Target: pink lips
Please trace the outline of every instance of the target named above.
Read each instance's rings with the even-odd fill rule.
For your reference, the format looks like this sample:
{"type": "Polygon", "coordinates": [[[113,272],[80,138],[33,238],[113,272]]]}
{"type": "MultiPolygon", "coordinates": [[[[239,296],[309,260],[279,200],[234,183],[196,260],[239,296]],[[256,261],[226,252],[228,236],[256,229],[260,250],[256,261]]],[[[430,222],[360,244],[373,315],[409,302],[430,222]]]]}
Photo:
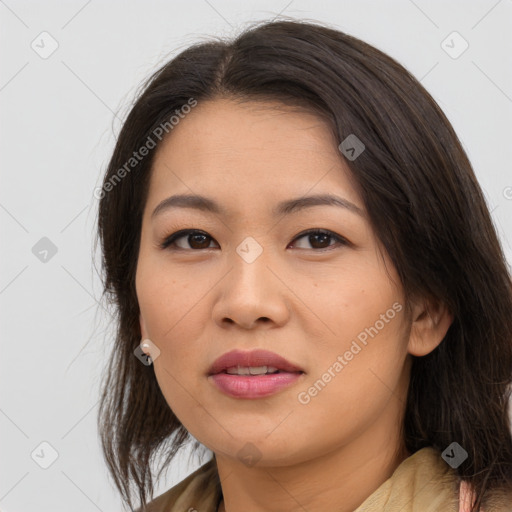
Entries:
{"type": "Polygon", "coordinates": [[[268,396],[275,393],[297,381],[304,372],[299,368],[277,354],[264,350],[244,351],[236,350],[227,353],[216,360],[210,368],[208,376],[221,392],[233,397],[252,399],[268,396]],[[279,369],[278,373],[255,375],[245,375],[227,374],[226,369],[239,366],[244,368],[265,366],[279,369]]]}

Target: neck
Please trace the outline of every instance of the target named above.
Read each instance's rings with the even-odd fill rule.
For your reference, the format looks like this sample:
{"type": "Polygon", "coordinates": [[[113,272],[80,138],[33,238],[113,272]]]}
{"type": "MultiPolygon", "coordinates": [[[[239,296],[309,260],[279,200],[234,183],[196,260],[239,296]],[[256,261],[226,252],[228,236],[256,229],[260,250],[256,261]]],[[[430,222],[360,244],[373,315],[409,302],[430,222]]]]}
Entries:
{"type": "Polygon", "coordinates": [[[376,428],[372,428],[354,442],[339,449],[301,463],[288,466],[261,466],[247,467],[236,460],[217,455],[217,465],[222,485],[224,499],[219,508],[219,512],[243,510],[254,512],[278,512],[284,510],[306,510],[313,512],[332,510],[334,503],[338,512],[352,512],[383,483],[390,477],[401,462],[410,455],[400,444],[398,431],[393,443],[389,436],[379,436],[376,428]]]}

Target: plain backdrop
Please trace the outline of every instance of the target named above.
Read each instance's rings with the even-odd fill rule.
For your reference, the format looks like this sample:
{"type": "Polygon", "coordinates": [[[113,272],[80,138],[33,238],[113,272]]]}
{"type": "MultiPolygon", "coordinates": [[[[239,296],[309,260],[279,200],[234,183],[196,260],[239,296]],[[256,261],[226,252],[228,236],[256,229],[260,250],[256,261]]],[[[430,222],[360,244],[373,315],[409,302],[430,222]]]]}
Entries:
{"type": "MultiPolygon", "coordinates": [[[[98,203],[92,192],[99,184],[123,118],[140,82],[162,63],[191,44],[215,36],[233,36],[254,21],[269,20],[280,15],[323,22],[369,42],[395,58],[420,79],[450,119],[468,153],[485,194],[508,259],[512,263],[512,149],[510,128],[512,119],[512,0],[435,0],[355,1],[256,0],[241,2],[223,0],[153,1],[46,1],[0,0],[0,144],[1,166],[0,210],[1,244],[0,298],[2,339],[0,417],[0,510],[7,512],[50,511],[121,511],[121,502],[110,481],[100,451],[96,426],[100,378],[110,352],[111,333],[107,315],[97,303],[101,291],[92,244],[98,203]]],[[[157,487],[157,495],[187,475],[200,464],[184,453],[157,487]]]]}

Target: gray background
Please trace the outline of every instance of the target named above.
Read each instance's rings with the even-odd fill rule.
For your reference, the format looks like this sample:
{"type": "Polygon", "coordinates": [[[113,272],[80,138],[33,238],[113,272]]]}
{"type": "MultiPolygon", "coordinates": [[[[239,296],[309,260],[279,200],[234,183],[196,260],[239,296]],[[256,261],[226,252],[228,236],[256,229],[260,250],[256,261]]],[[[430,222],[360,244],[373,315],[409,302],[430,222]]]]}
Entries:
{"type": "MultiPolygon", "coordinates": [[[[100,260],[93,256],[92,238],[97,206],[92,190],[99,185],[119,128],[138,85],[157,66],[192,43],[214,35],[234,35],[254,20],[272,19],[278,14],[327,22],[382,49],[406,66],[430,91],[453,124],[473,164],[510,263],[512,259],[512,187],[510,129],[512,114],[512,0],[447,1],[443,0],[349,1],[260,1],[192,0],[186,2],[46,1],[0,0],[0,130],[1,180],[0,199],[1,255],[0,292],[2,338],[0,420],[1,437],[0,510],[5,512],[46,511],[121,511],[121,503],[106,472],[99,446],[96,428],[100,376],[110,351],[108,314],[97,305],[101,285],[94,269],[100,260]],[[48,442],[59,455],[47,470],[39,465],[51,463],[51,448],[40,443],[48,442]],[[463,41],[449,34],[456,30],[470,46],[459,56],[463,41]],[[59,47],[49,56],[53,44],[59,47]]],[[[198,467],[200,460],[188,461],[184,454],[157,488],[157,495],[198,467]]]]}

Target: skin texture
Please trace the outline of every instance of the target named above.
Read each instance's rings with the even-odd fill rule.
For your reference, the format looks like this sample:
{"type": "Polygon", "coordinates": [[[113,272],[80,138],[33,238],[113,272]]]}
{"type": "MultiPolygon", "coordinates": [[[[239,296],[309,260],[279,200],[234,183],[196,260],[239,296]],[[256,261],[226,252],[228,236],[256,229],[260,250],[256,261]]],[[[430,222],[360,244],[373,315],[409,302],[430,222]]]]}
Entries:
{"type": "Polygon", "coordinates": [[[175,127],[156,154],[144,213],[136,282],[142,336],[151,340],[161,352],[154,362],[154,371],[167,403],[189,432],[216,454],[223,490],[225,511],[333,510],[352,511],[384,482],[408,454],[401,445],[400,430],[410,372],[411,355],[421,356],[431,352],[442,340],[453,319],[443,306],[422,301],[413,304],[411,319],[406,318],[404,306],[366,343],[337,373],[332,365],[349,350],[359,334],[376,323],[394,305],[404,305],[403,291],[396,273],[374,234],[337,143],[320,117],[277,104],[219,99],[201,103],[175,127]],[[252,400],[229,397],[220,392],[206,375],[215,358],[232,349],[251,350],[257,347],[280,354],[305,372],[295,384],[263,399],[252,400]],[[317,206],[276,218],[271,210],[279,201],[320,193],[336,194],[361,208],[363,216],[335,206],[317,206]],[[176,193],[199,194],[212,198],[227,210],[227,216],[186,208],[168,209],[151,219],[152,212],[162,200],[176,193]],[[184,228],[204,231],[212,238],[190,240],[186,235],[176,241],[177,247],[159,248],[167,236],[184,228]],[[253,237],[264,251],[249,264],[235,250],[247,236],[253,237]],[[305,404],[298,399],[299,393],[308,391],[331,367],[331,380],[305,404]],[[349,244],[341,244],[334,238],[296,236],[309,228],[326,229],[348,240],[349,244]],[[256,454],[257,464],[248,466],[241,458],[249,450],[256,454]]]}

